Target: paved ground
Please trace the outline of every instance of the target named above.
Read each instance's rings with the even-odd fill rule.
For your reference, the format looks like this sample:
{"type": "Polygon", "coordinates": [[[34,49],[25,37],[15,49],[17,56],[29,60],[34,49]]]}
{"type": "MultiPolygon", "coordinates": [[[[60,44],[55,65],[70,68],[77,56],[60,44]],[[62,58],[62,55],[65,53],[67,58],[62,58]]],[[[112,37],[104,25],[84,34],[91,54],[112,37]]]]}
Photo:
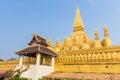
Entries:
{"type": "Polygon", "coordinates": [[[88,73],[67,73],[57,72],[53,72],[55,73],[51,73],[45,77],[49,78],[58,79],[71,79],[74,80],[72,79],[79,80],[120,80],[120,74],[102,74],[88,73]]]}

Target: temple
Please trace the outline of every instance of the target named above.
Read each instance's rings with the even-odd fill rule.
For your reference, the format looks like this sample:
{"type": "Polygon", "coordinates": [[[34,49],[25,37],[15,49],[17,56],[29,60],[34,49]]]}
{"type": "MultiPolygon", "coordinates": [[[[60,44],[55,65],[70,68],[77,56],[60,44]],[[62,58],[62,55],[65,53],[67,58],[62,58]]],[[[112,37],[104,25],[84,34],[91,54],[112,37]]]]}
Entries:
{"type": "Polygon", "coordinates": [[[63,43],[59,43],[59,42],[58,38],[56,41],[56,45],[55,46],[51,45],[50,47],[59,55],[55,60],[55,68],[54,66],[55,73],[51,74],[45,77],[48,77],[48,79],[53,77],[60,78],[58,77],[65,78],[69,78],[71,77],[79,79],[78,77],[80,76],[79,73],[108,73],[112,74],[116,73],[120,73],[120,62],[119,64],[120,58],[120,46],[116,45],[113,45],[111,39],[109,35],[108,30],[106,25],[103,26],[103,30],[104,38],[102,41],[99,39],[99,34],[97,30],[93,31],[95,32],[93,33],[95,38],[93,39],[88,36],[85,31],[84,32],[85,27],[83,23],[82,19],[80,15],[80,11],[78,7],[76,9],[76,13],[73,24],[73,31],[69,36],[64,39],[63,43]],[[66,76],[63,75],[68,75],[66,76]],[[79,76],[76,76],[77,75],[79,76]]]}
{"type": "MultiPolygon", "coordinates": [[[[43,76],[47,79],[54,79],[52,78],[58,79],[65,78],[65,77],[69,78],[73,77],[77,79],[79,79],[79,74],[83,72],[84,73],[120,73],[120,46],[116,45],[113,45],[111,39],[109,35],[108,30],[106,25],[103,26],[103,30],[104,38],[102,41],[99,39],[99,34],[97,30],[95,30],[93,34],[94,34],[95,38],[93,39],[88,36],[84,30],[85,28],[81,17],[79,8],[77,7],[76,9],[76,13],[73,24],[73,31],[67,38],[66,36],[64,40],[61,44],[57,38],[56,43],[56,45],[52,45],[51,42],[50,38],[47,43],[44,38],[43,38],[34,33],[34,35],[31,41],[29,42],[28,47],[16,52],[20,57],[19,66],[19,68],[22,64],[23,56],[25,56],[35,58],[36,62],[34,65],[30,65],[29,70],[28,68],[29,73],[37,71],[37,73],[41,73],[45,72],[47,69],[47,71],[49,71],[42,75],[40,74],[39,75],[43,76]],[[46,70],[44,70],[42,69],[46,67],[46,70]],[[48,63],[44,63],[44,61],[46,62],[48,63]],[[35,65],[39,65],[39,66],[35,66],[35,65]],[[41,64],[42,67],[40,67],[41,64]],[[49,70],[48,68],[49,66],[49,70]]],[[[32,78],[31,76],[28,77],[32,78]]]]}

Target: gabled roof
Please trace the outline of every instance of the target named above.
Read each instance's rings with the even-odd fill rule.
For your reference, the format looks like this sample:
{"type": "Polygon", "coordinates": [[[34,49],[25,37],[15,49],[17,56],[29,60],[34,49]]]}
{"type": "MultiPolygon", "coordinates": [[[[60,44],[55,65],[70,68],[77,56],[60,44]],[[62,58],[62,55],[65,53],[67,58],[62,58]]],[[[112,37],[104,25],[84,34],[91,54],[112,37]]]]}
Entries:
{"type": "Polygon", "coordinates": [[[47,48],[48,45],[45,39],[36,34],[35,33],[32,39],[29,43],[28,46],[29,44],[29,46],[20,50],[16,52],[15,53],[19,55],[23,54],[23,55],[27,56],[36,57],[36,53],[40,53],[49,55],[57,57],[55,56],[58,56],[55,52],[47,48]],[[35,42],[35,43],[34,44],[34,42],[35,42]],[[32,45],[32,43],[33,43],[33,44],[32,45]]]}
{"type": "Polygon", "coordinates": [[[31,54],[32,53],[34,54],[33,57],[35,54],[34,53],[40,52],[41,53],[53,56],[56,56],[54,57],[58,56],[56,53],[46,47],[42,45],[36,45],[34,46],[30,46],[16,52],[15,53],[19,55],[22,54],[27,56],[31,54]]]}
{"type": "Polygon", "coordinates": [[[46,41],[43,37],[40,36],[35,33],[33,36],[32,40],[27,44],[30,45],[31,45],[34,40],[35,40],[40,44],[47,47],[48,45],[46,41]]]}

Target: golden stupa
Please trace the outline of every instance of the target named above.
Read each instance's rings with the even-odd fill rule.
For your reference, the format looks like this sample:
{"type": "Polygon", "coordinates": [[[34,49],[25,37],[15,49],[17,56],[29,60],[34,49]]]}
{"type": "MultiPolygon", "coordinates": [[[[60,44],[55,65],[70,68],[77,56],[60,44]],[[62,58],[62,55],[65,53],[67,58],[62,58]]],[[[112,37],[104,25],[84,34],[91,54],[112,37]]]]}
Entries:
{"type": "Polygon", "coordinates": [[[73,27],[73,31],[69,36],[64,39],[63,43],[59,43],[59,42],[58,38],[56,41],[56,45],[55,46],[51,45],[51,41],[49,40],[48,39],[49,48],[55,51],[59,56],[56,58],[55,63],[55,68],[54,66],[55,72],[84,72],[101,73],[120,73],[120,62],[119,64],[120,58],[120,46],[116,45],[113,45],[109,36],[107,27],[104,24],[104,30],[103,28],[104,34],[104,38],[101,42],[99,39],[99,35],[97,30],[94,31],[95,38],[93,39],[92,39],[88,36],[84,30],[84,25],[82,19],[80,15],[80,11],[78,7],[76,9],[76,15],[74,19],[73,27]]]}
{"type": "MultiPolygon", "coordinates": [[[[28,66],[27,71],[23,72],[29,74],[29,77],[27,74],[27,78],[37,78],[32,80],[38,80],[36,79],[40,77],[44,77],[47,79],[54,79],[58,78],[63,79],[72,79],[72,76],[74,80],[77,79],[82,79],[78,77],[85,75],[88,77],[89,76],[83,73],[91,73],[88,75],[92,75],[94,73],[98,73],[94,76],[98,75],[99,76],[102,78],[99,74],[100,73],[105,74],[103,73],[108,73],[112,74],[116,73],[120,73],[120,46],[118,45],[113,45],[108,33],[108,30],[106,25],[105,24],[103,29],[104,35],[104,39],[101,41],[99,38],[99,34],[97,30],[94,31],[94,34],[95,38],[93,39],[88,36],[84,30],[85,27],[84,26],[82,19],[80,15],[80,11],[78,7],[76,9],[76,14],[74,19],[73,28],[73,32],[67,37],[65,37],[63,43],[60,43],[58,38],[56,41],[56,45],[53,45],[52,46],[50,38],[46,44],[46,40],[36,34],[35,34],[27,47],[17,52],[16,53],[20,56],[21,56],[19,60],[19,66],[23,65],[28,66]],[[57,56],[55,58],[54,55],[51,57],[49,56],[45,57],[46,54],[42,55],[44,54],[41,52],[37,52],[41,50],[46,51],[47,51],[47,55],[51,53],[51,52],[56,54],[57,52],[57,56]],[[53,69],[51,73],[47,75],[42,75],[45,71],[50,71],[48,70],[53,69]],[[46,59],[46,60],[48,60],[50,64],[45,65],[41,63],[46,59]],[[29,57],[24,59],[23,56],[26,56],[29,57]],[[34,74],[35,72],[37,76],[32,75],[34,74]],[[36,52],[32,51],[35,49],[36,52]],[[40,75],[41,76],[37,75],[40,74],[40,75]],[[40,68],[37,67],[42,67],[40,68]],[[43,70],[41,71],[38,70],[43,70]],[[51,62],[52,60],[52,64],[51,62]]],[[[6,70],[11,69],[13,70],[18,63],[18,59],[17,61],[14,61],[0,62],[0,71],[8,71],[6,70]]],[[[90,79],[88,80],[92,80],[94,79],[90,79]]],[[[104,79],[99,79],[102,80],[104,79]]]]}

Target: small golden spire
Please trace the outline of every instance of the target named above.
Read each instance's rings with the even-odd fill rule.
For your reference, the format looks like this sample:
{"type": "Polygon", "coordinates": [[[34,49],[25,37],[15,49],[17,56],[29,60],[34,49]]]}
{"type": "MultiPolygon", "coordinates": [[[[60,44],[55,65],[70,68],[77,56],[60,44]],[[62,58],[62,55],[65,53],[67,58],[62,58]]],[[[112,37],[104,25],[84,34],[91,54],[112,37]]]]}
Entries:
{"type": "Polygon", "coordinates": [[[109,36],[107,27],[108,26],[104,25],[104,38],[105,42],[104,40],[105,44],[103,45],[108,46],[112,46],[112,42],[109,36]]]}
{"type": "Polygon", "coordinates": [[[49,38],[47,42],[50,47],[51,45],[51,39],[49,38]]]}
{"type": "Polygon", "coordinates": [[[64,46],[67,46],[67,40],[65,36],[64,40],[64,44],[63,42],[64,46]]]}
{"type": "Polygon", "coordinates": [[[105,37],[109,36],[107,27],[108,26],[104,25],[104,35],[105,37]]]}
{"type": "Polygon", "coordinates": [[[98,33],[99,32],[95,29],[94,33],[96,41],[98,39],[99,39],[98,33]]]}
{"type": "Polygon", "coordinates": [[[56,42],[56,47],[59,47],[59,39],[57,39],[56,42]]]}
{"type": "Polygon", "coordinates": [[[99,39],[98,33],[99,32],[95,29],[94,33],[95,37],[94,47],[102,47],[102,45],[99,39]]]}

